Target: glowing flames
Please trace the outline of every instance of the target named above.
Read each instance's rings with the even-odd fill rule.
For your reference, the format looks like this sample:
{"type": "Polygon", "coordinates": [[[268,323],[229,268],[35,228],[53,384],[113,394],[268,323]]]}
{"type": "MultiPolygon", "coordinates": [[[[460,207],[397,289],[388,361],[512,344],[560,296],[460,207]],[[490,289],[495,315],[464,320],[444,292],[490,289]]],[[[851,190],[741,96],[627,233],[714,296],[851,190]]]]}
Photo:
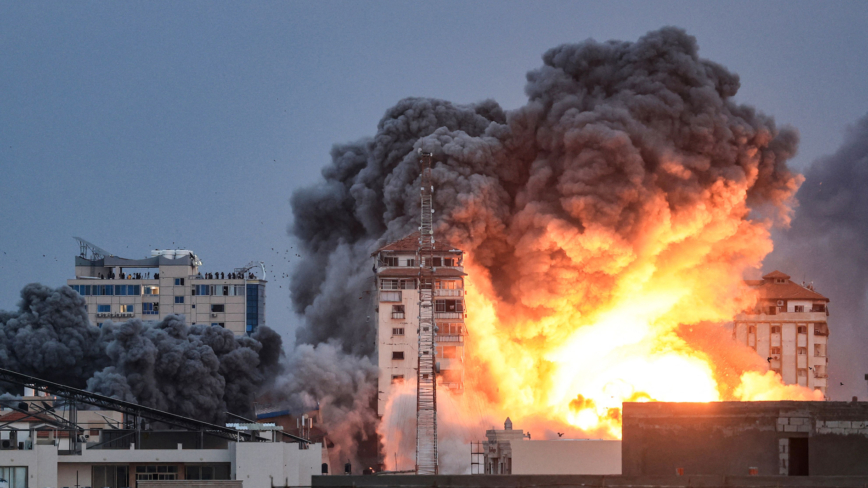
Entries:
{"type": "MultiPolygon", "coordinates": [[[[509,415],[519,426],[543,430],[542,437],[567,429],[573,436],[621,437],[621,404],[626,401],[654,401],[701,402],[725,400],[822,399],[822,394],[797,386],[784,386],[777,375],[768,373],[756,354],[731,340],[725,324],[756,298],[747,294],[741,280],[746,270],[757,268],[772,246],[768,231],[770,222],[747,219],[746,193],[753,181],[748,177],[739,185],[722,180],[706,189],[692,203],[673,210],[662,193],[645,201],[640,217],[629,234],[591,223],[582,231],[556,218],[542,214],[533,216],[537,229],[544,220],[544,233],[524,233],[512,243],[516,249],[514,300],[509,302],[495,293],[488,269],[473,262],[471,253],[466,262],[468,315],[467,392],[458,403],[484,403],[485,413],[501,419],[509,415]]],[[[463,416],[479,415],[467,407],[463,416]]]]}

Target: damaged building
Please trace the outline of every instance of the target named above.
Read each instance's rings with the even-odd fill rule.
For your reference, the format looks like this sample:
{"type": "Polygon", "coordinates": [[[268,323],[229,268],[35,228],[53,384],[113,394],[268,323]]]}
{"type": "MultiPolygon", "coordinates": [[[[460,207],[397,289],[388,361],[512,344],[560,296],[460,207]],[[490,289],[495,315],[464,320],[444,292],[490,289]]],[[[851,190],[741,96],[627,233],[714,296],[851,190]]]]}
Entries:
{"type": "Polygon", "coordinates": [[[756,305],[735,317],[733,332],[733,339],[752,348],[766,361],[769,369],[779,374],[785,384],[796,384],[826,393],[829,361],[827,348],[829,332],[827,320],[829,313],[828,298],[815,291],[812,284],[798,284],[792,281],[790,276],[777,270],[763,276],[761,280],[747,280],[746,284],[757,294],[756,305]]]}
{"type": "MultiPolygon", "coordinates": [[[[393,385],[409,381],[415,381],[418,351],[419,298],[418,287],[421,262],[419,254],[419,233],[417,232],[382,247],[373,253],[377,288],[375,308],[377,315],[378,335],[379,387],[378,415],[382,416],[393,385]]],[[[455,391],[464,391],[464,370],[465,340],[468,334],[465,325],[466,314],[463,259],[463,251],[456,249],[437,249],[433,254],[435,340],[435,356],[439,367],[440,385],[455,391]]]]}

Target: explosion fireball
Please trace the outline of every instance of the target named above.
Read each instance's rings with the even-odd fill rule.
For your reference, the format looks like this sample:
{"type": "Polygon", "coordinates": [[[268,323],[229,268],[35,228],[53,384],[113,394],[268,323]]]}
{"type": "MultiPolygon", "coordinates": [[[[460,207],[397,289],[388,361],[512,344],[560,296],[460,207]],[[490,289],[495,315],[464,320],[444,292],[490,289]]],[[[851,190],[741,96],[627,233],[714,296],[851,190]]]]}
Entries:
{"type": "MultiPolygon", "coordinates": [[[[625,401],[700,401],[816,398],[811,390],[782,385],[754,352],[734,342],[723,324],[754,302],[741,279],[758,268],[773,246],[770,229],[788,225],[802,177],[788,170],[786,162],[796,151],[798,136],[792,128],[777,129],[773,119],[733,100],[739,86],[739,77],[717,64],[699,57],[695,39],[677,28],[663,28],[632,42],[586,42],[554,48],[543,55],[543,66],[527,74],[527,105],[506,112],[491,100],[467,106],[429,99],[404,99],[386,113],[374,138],[333,148],[333,164],[322,171],[326,183],[293,194],[294,232],[314,257],[297,271],[293,284],[294,304],[309,319],[298,340],[315,343],[342,336],[346,353],[372,354],[367,338],[375,332],[358,323],[367,313],[350,298],[370,282],[367,254],[378,245],[403,237],[417,227],[418,171],[415,148],[434,154],[436,229],[448,245],[466,250],[468,347],[464,396],[440,398],[458,414],[441,418],[441,426],[459,416],[464,424],[486,427],[508,415],[518,424],[543,433],[565,428],[577,436],[620,437],[620,404],[625,401]],[[337,266],[353,269],[351,276],[335,272],[337,266]]],[[[396,408],[389,407],[380,430],[391,453],[388,426],[396,426],[396,408]]]]}

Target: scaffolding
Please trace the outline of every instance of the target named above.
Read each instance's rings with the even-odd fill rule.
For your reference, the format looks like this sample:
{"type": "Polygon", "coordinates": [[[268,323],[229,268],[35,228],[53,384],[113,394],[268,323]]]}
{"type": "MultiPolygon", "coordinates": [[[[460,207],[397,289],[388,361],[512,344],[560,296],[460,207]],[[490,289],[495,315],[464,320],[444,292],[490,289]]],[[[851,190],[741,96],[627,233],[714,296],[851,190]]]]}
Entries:
{"type": "Polygon", "coordinates": [[[420,232],[418,252],[419,256],[419,291],[417,397],[416,474],[434,475],[438,474],[437,432],[435,360],[435,336],[436,332],[433,301],[434,285],[433,253],[435,246],[433,230],[433,184],[431,178],[431,168],[432,154],[420,151],[421,179],[421,207],[420,232]]]}

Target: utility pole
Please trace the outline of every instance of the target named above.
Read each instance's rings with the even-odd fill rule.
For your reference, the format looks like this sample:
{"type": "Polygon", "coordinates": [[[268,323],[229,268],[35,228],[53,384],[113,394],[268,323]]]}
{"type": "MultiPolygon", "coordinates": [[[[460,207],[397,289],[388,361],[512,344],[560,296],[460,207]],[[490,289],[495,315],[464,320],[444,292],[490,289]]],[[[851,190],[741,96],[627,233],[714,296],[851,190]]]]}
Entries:
{"type": "Polygon", "coordinates": [[[420,234],[418,251],[419,265],[419,296],[417,394],[416,474],[438,474],[435,356],[434,281],[433,254],[435,243],[433,231],[433,185],[431,177],[432,154],[419,151],[421,170],[421,205],[420,234]]]}

